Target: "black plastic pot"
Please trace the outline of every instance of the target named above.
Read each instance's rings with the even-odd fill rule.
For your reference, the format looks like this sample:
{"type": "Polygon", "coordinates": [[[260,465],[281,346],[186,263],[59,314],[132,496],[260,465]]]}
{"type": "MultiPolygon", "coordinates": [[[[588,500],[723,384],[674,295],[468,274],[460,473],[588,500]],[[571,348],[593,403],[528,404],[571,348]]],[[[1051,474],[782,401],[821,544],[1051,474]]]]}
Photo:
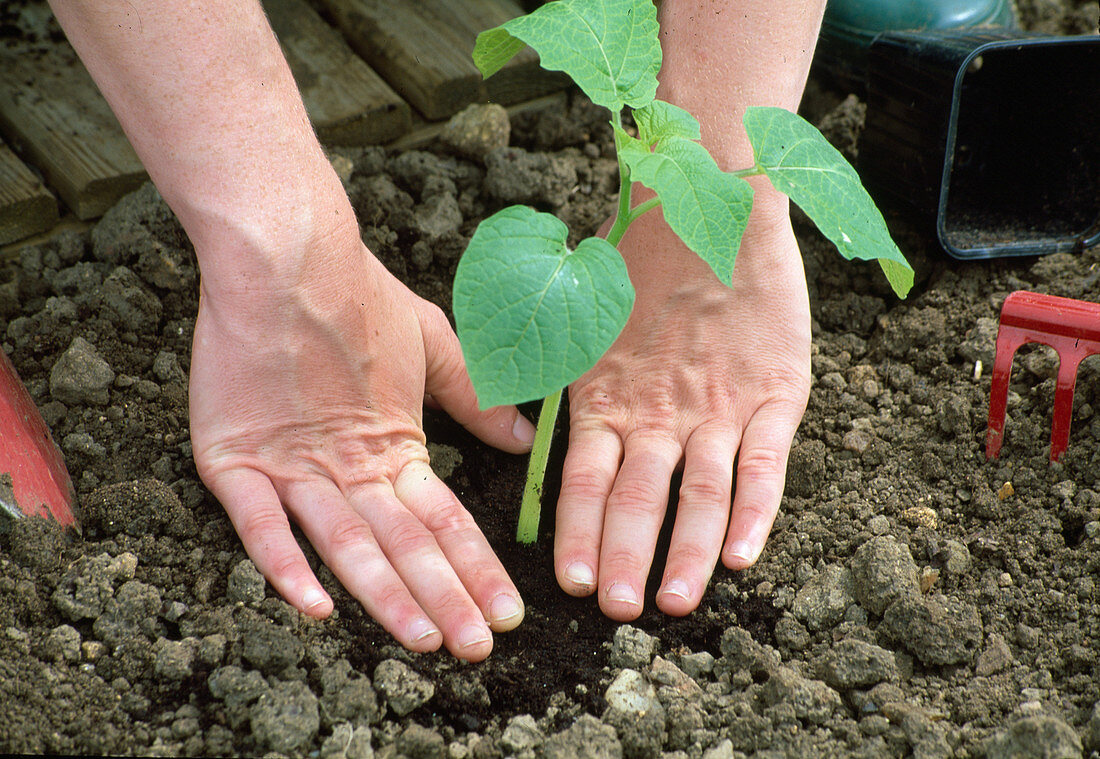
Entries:
{"type": "Polygon", "coordinates": [[[858,161],[861,176],[876,201],[902,201],[926,220],[935,219],[935,233],[945,250],[955,258],[974,259],[1079,250],[1100,243],[1100,36],[1060,37],[1034,36],[1014,30],[989,28],[938,32],[887,32],[874,38],[867,66],[867,116],[858,161]]]}

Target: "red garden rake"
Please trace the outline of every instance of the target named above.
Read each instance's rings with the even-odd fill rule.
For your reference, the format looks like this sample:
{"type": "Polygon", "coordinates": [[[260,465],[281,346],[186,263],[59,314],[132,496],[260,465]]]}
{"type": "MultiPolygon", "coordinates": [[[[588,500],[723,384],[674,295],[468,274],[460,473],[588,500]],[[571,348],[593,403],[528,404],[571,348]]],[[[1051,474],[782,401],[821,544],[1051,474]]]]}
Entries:
{"type": "Polygon", "coordinates": [[[1010,371],[1015,352],[1023,343],[1036,342],[1053,347],[1059,355],[1059,367],[1055,395],[1051,439],[1050,460],[1055,462],[1068,446],[1073,397],[1078,367],[1083,358],[1100,352],[1100,304],[1026,291],[1015,291],[1007,297],[1002,307],[991,386],[986,451],[987,460],[998,456],[1003,440],[1010,371]]]}

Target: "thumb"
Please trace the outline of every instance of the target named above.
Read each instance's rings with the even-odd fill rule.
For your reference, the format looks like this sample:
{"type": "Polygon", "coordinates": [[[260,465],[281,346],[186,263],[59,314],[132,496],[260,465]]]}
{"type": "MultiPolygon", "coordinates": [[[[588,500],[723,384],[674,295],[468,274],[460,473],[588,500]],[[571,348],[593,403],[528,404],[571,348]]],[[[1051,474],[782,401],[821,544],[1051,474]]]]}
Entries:
{"type": "Polygon", "coordinates": [[[442,310],[430,303],[424,302],[417,305],[425,349],[426,362],[425,389],[451,417],[484,442],[511,453],[522,453],[529,450],[535,434],[534,426],[513,406],[496,406],[483,411],[479,409],[476,394],[464,364],[459,341],[442,310]]]}

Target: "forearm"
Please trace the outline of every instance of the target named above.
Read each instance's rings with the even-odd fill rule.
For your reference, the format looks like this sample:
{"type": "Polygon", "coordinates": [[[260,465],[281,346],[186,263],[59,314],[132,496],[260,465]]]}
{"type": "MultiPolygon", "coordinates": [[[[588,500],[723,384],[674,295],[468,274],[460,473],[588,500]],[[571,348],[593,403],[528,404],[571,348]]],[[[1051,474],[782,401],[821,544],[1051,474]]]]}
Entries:
{"type": "Polygon", "coordinates": [[[349,204],[313,133],[293,78],[257,0],[51,0],[52,7],[71,41],[107,99],[152,178],[181,221],[195,245],[206,288],[212,280],[227,291],[250,287],[260,280],[289,285],[311,267],[301,256],[320,255],[319,235],[352,234],[354,223],[349,204]]]}
{"type": "MultiPolygon", "coordinates": [[[[753,165],[753,153],[741,122],[746,106],[776,106],[796,111],[804,89],[826,0],[663,0],[660,10],[661,38],[664,57],[657,96],[689,110],[700,122],[703,142],[724,170],[744,169],[753,165]]],[[[777,202],[767,183],[757,180],[758,202],[777,202]]]]}

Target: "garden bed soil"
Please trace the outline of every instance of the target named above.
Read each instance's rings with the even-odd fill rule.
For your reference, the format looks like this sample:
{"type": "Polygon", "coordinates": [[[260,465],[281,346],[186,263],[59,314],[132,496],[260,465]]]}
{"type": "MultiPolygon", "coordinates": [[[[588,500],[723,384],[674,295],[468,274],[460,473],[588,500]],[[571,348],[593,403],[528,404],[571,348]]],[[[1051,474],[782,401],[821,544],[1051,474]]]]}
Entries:
{"type": "MultiPolygon", "coordinates": [[[[189,243],[154,188],[149,185],[120,202],[87,234],[69,232],[23,251],[0,277],[0,337],[63,449],[79,495],[84,535],[63,534],[46,520],[3,524],[0,554],[0,752],[38,753],[364,757],[699,757],[836,755],[940,757],[1077,756],[1100,745],[1100,356],[1085,361],[1079,371],[1069,449],[1057,464],[1047,460],[1057,359],[1049,348],[1025,347],[1014,364],[1004,447],[998,460],[985,460],[983,443],[998,307],[1018,288],[1100,302],[1100,251],[962,264],[945,260],[898,215],[889,220],[920,276],[908,301],[896,301],[875,265],[845,264],[803,218],[795,216],[811,291],[814,327],[812,396],[792,451],[783,507],[759,564],[739,574],[719,568],[698,612],[679,620],[648,610],[630,626],[603,618],[594,600],[570,598],[557,588],[552,572],[552,512],[562,449],[555,448],[540,542],[529,548],[513,542],[525,461],[487,448],[439,413],[426,412],[433,463],[480,524],[525,598],[527,617],[518,630],[498,636],[490,659],[474,666],[442,654],[414,655],[393,644],[309,552],[337,607],[328,621],[307,620],[281,601],[250,564],[225,514],[195,475],[187,426],[187,378],[197,276],[189,243]]],[[[511,147],[465,159],[442,147],[391,154],[380,148],[333,153],[372,250],[421,296],[448,308],[454,266],[478,220],[506,203],[521,202],[554,212],[587,235],[611,212],[617,183],[607,116],[575,96],[567,111],[517,117],[511,125],[511,147]]],[[[858,149],[860,103],[814,80],[804,110],[847,153],[858,149]]],[[[1077,31],[1097,4],[1032,2],[1021,5],[1027,24],[1077,31]]]]}

